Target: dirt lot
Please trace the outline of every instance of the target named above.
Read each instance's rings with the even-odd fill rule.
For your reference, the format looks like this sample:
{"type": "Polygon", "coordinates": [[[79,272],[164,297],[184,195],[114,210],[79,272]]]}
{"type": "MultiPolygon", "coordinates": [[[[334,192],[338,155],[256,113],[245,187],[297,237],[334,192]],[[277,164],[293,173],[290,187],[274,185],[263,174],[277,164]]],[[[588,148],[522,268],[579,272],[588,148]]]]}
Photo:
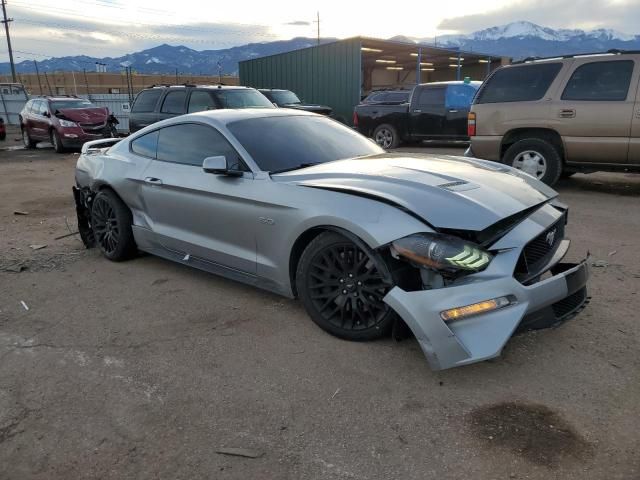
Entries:
{"type": "Polygon", "coordinates": [[[510,341],[501,359],[438,373],[431,372],[415,340],[350,343],[326,335],[309,320],[299,303],[149,256],[118,264],[103,260],[96,251],[86,251],[75,236],[54,240],[75,227],[71,188],[76,154],[55,155],[49,150],[0,152],[0,479],[404,479],[640,479],[640,365],[638,325],[640,273],[640,175],[607,174],[579,175],[558,185],[562,200],[571,206],[569,234],[574,240],[571,255],[576,260],[590,251],[596,264],[590,286],[591,304],[580,316],[556,329],[521,335],[510,341]],[[239,448],[254,458],[217,453],[226,448],[239,448]]]}

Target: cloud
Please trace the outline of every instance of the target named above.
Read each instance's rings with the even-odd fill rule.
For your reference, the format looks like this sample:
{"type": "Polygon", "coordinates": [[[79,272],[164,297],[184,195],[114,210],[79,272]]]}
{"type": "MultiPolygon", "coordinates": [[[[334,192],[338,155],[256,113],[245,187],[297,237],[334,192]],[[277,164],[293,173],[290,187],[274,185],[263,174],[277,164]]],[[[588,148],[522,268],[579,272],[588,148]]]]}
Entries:
{"type": "MultiPolygon", "coordinates": [[[[173,45],[182,45],[199,50],[209,50],[222,49],[254,42],[272,41],[278,39],[268,26],[227,23],[191,23],[187,25],[171,25],[165,24],[151,25],[107,23],[100,20],[56,17],[15,6],[12,10],[12,15],[15,19],[11,32],[14,49],[20,51],[20,60],[32,59],[41,60],[47,57],[86,55],[100,57],[114,57],[166,43],[173,45]]],[[[0,62],[7,60],[8,55],[4,51],[0,56],[0,62]]]]}
{"type": "Polygon", "coordinates": [[[491,10],[485,13],[448,18],[444,19],[438,26],[439,30],[462,32],[466,33],[519,20],[526,20],[545,26],[556,28],[579,28],[583,29],[610,28],[627,33],[640,33],[640,4],[635,0],[541,0],[534,1],[525,0],[521,0],[511,3],[504,7],[491,10]]]}
{"type": "Polygon", "coordinates": [[[311,25],[311,22],[298,20],[300,21],[293,21],[284,23],[283,25],[296,26],[307,26],[311,25]]]}

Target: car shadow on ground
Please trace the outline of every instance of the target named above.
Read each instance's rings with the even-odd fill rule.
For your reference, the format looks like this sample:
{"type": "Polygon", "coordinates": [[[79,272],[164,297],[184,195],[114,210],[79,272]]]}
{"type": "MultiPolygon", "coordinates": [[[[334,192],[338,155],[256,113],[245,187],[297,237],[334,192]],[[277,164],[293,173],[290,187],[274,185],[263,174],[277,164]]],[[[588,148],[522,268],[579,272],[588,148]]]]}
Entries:
{"type": "Polygon", "coordinates": [[[600,176],[595,176],[583,174],[577,174],[569,178],[562,179],[553,187],[560,192],[572,192],[584,191],[602,193],[611,195],[628,196],[640,196],[640,174],[627,173],[614,176],[609,174],[605,180],[600,176]]]}

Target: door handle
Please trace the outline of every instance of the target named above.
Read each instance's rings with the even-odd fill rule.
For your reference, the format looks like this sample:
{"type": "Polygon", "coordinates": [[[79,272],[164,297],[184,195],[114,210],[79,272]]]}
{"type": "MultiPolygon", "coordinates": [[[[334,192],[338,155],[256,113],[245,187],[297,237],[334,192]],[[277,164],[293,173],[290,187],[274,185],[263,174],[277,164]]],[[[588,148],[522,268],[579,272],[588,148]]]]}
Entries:
{"type": "Polygon", "coordinates": [[[450,110],[449,109],[449,113],[458,113],[458,110],[454,109],[450,110]]]}
{"type": "Polygon", "coordinates": [[[146,177],[145,180],[146,183],[153,185],[162,185],[163,183],[161,179],[153,177],[146,177]]]}
{"type": "Polygon", "coordinates": [[[412,112],[417,113],[422,113],[422,110],[418,109],[416,109],[412,112]]]}
{"type": "Polygon", "coordinates": [[[575,109],[561,109],[559,113],[560,118],[575,118],[576,114],[576,113],[575,109]]]}

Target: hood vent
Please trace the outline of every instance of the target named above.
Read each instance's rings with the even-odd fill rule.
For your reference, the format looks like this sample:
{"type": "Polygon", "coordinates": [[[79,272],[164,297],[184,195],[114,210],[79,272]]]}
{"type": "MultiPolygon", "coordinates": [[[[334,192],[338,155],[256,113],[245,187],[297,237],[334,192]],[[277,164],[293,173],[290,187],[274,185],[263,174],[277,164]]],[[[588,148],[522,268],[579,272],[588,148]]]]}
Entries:
{"type": "Polygon", "coordinates": [[[473,189],[478,188],[478,186],[462,180],[457,180],[459,181],[454,181],[443,184],[438,185],[439,188],[445,189],[451,191],[464,191],[473,189]]]}

